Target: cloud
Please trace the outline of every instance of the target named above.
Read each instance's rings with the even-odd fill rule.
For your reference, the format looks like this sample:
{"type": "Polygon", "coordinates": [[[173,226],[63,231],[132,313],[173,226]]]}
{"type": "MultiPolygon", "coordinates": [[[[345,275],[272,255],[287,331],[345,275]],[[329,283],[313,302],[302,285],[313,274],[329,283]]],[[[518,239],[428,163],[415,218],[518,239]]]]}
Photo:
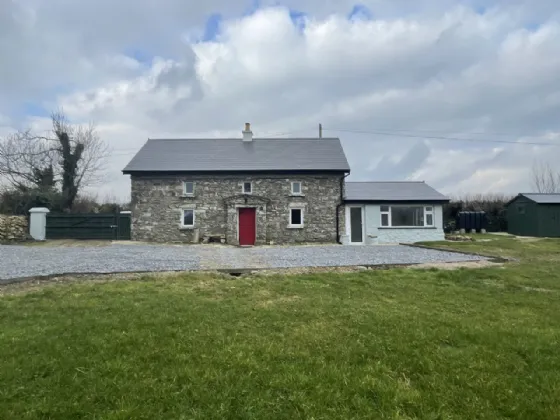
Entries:
{"type": "Polygon", "coordinates": [[[190,9],[184,2],[170,0],[156,8],[152,2],[82,2],[81,6],[56,0],[47,8],[36,0],[23,3],[8,2],[1,20],[0,54],[8,64],[0,69],[0,88],[7,93],[0,100],[0,112],[13,128],[25,124],[34,105],[46,109],[62,106],[74,121],[94,121],[115,151],[110,163],[110,181],[97,189],[102,194],[128,196],[128,179],[118,173],[148,137],[239,136],[244,121],[252,121],[256,136],[274,133],[315,136],[320,121],[327,136],[341,136],[352,167],[352,180],[423,179],[446,192],[517,191],[530,189],[529,169],[534,159],[559,160],[560,147],[518,145],[491,141],[560,142],[555,133],[560,133],[560,21],[555,1],[465,1],[460,4],[447,0],[336,2],[262,2],[247,14],[252,2],[210,1],[190,9]],[[458,141],[462,138],[485,140],[490,142],[458,141]],[[76,17],[88,15],[85,23],[76,17]]]}

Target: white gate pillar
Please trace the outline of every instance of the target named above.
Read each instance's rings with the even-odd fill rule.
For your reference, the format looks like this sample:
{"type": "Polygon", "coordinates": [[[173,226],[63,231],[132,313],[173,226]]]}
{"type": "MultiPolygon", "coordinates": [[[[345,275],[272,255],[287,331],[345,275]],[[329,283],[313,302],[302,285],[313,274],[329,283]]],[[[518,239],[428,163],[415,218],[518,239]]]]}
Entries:
{"type": "Polygon", "coordinates": [[[30,216],[29,232],[32,238],[39,241],[44,241],[46,238],[46,216],[50,211],[46,208],[43,207],[39,208],[33,208],[29,210],[30,216]]]}

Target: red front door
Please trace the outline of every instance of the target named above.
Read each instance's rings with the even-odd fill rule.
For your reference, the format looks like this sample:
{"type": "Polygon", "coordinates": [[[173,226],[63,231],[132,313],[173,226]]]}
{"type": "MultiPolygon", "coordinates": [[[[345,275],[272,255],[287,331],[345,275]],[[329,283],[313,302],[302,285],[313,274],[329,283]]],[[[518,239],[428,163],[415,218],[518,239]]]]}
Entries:
{"type": "Polygon", "coordinates": [[[239,245],[254,245],[256,237],[256,208],[239,208],[239,245]]]}

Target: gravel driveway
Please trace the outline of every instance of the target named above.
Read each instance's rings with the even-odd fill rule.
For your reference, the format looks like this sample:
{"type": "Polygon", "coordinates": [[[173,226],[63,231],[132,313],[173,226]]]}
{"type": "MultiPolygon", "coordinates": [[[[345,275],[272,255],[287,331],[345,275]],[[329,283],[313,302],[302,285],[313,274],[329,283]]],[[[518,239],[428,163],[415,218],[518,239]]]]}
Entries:
{"type": "Polygon", "coordinates": [[[79,273],[99,273],[228,269],[243,269],[373,265],[476,261],[485,258],[469,255],[396,245],[386,246],[343,246],[337,245],[239,248],[226,246],[182,245],[126,245],[121,243],[98,247],[10,246],[0,244],[0,282],[12,279],[60,274],[79,273]]]}

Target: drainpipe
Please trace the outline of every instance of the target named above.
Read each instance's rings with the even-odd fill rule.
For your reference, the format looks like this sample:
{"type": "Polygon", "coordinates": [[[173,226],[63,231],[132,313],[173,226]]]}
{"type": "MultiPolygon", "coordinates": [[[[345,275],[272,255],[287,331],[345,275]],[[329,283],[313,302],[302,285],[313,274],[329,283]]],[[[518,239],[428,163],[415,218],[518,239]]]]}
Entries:
{"type": "Polygon", "coordinates": [[[350,173],[346,173],[340,180],[340,203],[337,205],[336,210],[336,224],[337,242],[338,244],[342,244],[341,240],[340,239],[341,235],[340,234],[340,219],[339,212],[340,214],[340,209],[344,204],[344,190],[345,178],[350,175],[350,173]]]}

